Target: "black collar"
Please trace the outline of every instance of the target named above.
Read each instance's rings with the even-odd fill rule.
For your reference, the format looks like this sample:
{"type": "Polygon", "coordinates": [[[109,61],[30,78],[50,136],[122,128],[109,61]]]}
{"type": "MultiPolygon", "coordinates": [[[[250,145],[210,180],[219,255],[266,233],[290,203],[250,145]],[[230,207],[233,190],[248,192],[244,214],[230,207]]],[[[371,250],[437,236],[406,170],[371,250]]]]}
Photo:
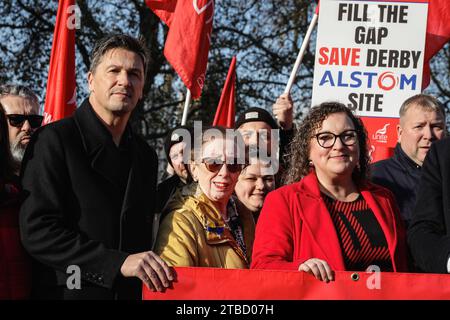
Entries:
{"type": "MultiPolygon", "coordinates": [[[[86,152],[91,155],[97,151],[101,147],[113,145],[115,146],[110,132],[98,117],[88,99],[86,98],[79,108],[74,112],[74,118],[80,132],[86,152]]],[[[127,125],[121,139],[121,145],[128,145],[132,138],[132,132],[128,124],[127,125]]]]}
{"type": "Polygon", "coordinates": [[[421,170],[421,166],[419,165],[410,158],[402,149],[400,143],[397,143],[396,147],[395,148],[394,154],[398,161],[406,168],[412,170],[421,170]]]}
{"type": "MultiPolygon", "coordinates": [[[[117,151],[117,147],[114,142],[111,134],[95,113],[87,98],[78,109],[74,112],[74,118],[79,130],[83,145],[90,161],[92,168],[102,175],[112,183],[118,187],[118,182],[113,178],[116,177],[116,167],[111,159],[114,159],[117,151]]],[[[130,148],[131,154],[136,148],[133,143],[131,130],[128,125],[122,137],[120,147],[125,147],[130,148]]]]}

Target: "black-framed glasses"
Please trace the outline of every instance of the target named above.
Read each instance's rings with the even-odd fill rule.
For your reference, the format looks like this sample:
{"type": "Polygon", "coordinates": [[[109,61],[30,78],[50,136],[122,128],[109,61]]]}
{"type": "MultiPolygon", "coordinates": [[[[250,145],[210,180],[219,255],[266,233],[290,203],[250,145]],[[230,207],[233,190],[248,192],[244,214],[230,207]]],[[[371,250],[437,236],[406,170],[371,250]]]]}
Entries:
{"type": "Polygon", "coordinates": [[[333,147],[335,143],[338,136],[344,146],[351,146],[355,144],[358,140],[358,136],[356,130],[347,130],[338,135],[335,134],[330,132],[322,132],[315,135],[316,138],[319,145],[324,148],[331,148],[333,147]]]}
{"type": "Polygon", "coordinates": [[[234,158],[233,163],[225,163],[227,162],[217,158],[203,158],[202,161],[208,171],[213,172],[219,172],[224,164],[225,165],[226,165],[228,171],[232,173],[236,173],[242,171],[242,169],[246,166],[243,164],[239,164],[236,158],[235,160],[234,158]]]}
{"type": "Polygon", "coordinates": [[[43,116],[39,115],[33,115],[13,114],[8,114],[7,117],[10,125],[16,127],[22,127],[25,121],[28,121],[30,125],[33,129],[35,129],[41,126],[43,120],[43,116]]]}

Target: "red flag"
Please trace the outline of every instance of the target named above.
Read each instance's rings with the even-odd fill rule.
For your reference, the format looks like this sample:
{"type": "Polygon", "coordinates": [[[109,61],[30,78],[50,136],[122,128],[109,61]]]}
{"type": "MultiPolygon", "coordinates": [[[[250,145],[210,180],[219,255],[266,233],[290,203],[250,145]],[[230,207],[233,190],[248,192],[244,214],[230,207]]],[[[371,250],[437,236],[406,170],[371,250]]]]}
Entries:
{"type": "Polygon", "coordinates": [[[408,300],[450,299],[450,277],[445,274],[381,272],[361,272],[335,271],[335,280],[327,283],[318,280],[312,275],[297,271],[260,270],[185,267],[175,267],[176,281],[163,292],[152,292],[143,284],[143,300],[269,300],[408,300]]]}
{"type": "Polygon", "coordinates": [[[235,88],[236,74],[235,70],[236,62],[236,57],[233,57],[230,65],[228,73],[222,92],[213,123],[213,125],[218,125],[223,126],[229,128],[233,128],[235,120],[235,88]]]}
{"type": "Polygon", "coordinates": [[[427,27],[424,61],[424,68],[422,84],[422,89],[426,88],[429,84],[430,80],[430,71],[429,62],[434,55],[450,40],[450,1],[446,0],[429,0],[428,12],[427,27]]]}
{"type": "Polygon", "coordinates": [[[75,0],[60,0],[57,13],[55,28],[52,47],[45,102],[44,113],[44,124],[46,124],[61,119],[72,114],[76,107],[75,53],[75,19],[75,0]]]}
{"type": "Polygon", "coordinates": [[[195,0],[191,1],[183,0],[146,0],[147,6],[163,21],[168,25],[169,30],[165,44],[164,53],[165,57],[179,75],[186,86],[191,92],[193,98],[195,99],[200,97],[204,82],[210,43],[214,11],[214,0],[195,0]]]}

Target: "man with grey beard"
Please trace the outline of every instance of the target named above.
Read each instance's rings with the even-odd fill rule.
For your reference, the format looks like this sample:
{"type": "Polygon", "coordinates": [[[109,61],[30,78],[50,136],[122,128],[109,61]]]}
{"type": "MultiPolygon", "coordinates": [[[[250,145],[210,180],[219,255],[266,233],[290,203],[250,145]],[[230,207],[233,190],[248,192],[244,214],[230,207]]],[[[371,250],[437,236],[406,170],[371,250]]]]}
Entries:
{"type": "Polygon", "coordinates": [[[39,115],[39,105],[38,98],[34,92],[27,87],[19,85],[10,84],[0,85],[0,101],[7,115],[9,136],[11,152],[13,157],[15,173],[18,177],[22,161],[26,148],[30,140],[32,132],[42,125],[43,117],[39,115]]]}

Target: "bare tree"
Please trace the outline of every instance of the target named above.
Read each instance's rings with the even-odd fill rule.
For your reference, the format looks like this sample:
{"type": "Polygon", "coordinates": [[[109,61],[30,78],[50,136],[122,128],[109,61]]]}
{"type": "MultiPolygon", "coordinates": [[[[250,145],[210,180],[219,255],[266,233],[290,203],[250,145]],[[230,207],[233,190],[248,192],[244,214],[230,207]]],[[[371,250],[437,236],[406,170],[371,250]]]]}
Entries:
{"type": "Polygon", "coordinates": [[[429,88],[427,88],[427,91],[436,96],[443,104],[448,112],[450,109],[450,43],[447,43],[441,51],[432,59],[432,63],[430,64],[431,74],[431,83],[429,88]]]}
{"type": "MultiPolygon", "coordinates": [[[[232,56],[237,55],[237,113],[251,106],[257,106],[269,109],[278,96],[283,92],[315,6],[311,0],[270,0],[266,1],[216,0],[214,25],[205,84],[201,99],[193,102],[188,121],[201,120],[208,124],[212,121],[232,56]]],[[[164,42],[168,29],[146,6],[143,0],[118,1],[76,0],[81,13],[81,28],[76,31],[77,104],[87,97],[86,76],[89,65],[89,54],[96,40],[108,33],[118,32],[145,37],[153,59],[146,81],[144,97],[132,117],[133,125],[161,152],[162,139],[170,128],[180,123],[186,89],[163,55],[164,42]]],[[[0,56],[0,81],[18,82],[31,86],[44,100],[49,61],[58,2],[39,0],[3,0],[0,4],[0,56]]],[[[310,105],[314,62],[315,38],[313,33],[312,41],[306,53],[295,84],[291,92],[294,98],[296,118],[299,119],[310,105]]],[[[450,50],[448,45],[433,60],[431,68],[433,81],[427,92],[437,96],[449,108],[450,98],[449,72],[450,50]]]]}

